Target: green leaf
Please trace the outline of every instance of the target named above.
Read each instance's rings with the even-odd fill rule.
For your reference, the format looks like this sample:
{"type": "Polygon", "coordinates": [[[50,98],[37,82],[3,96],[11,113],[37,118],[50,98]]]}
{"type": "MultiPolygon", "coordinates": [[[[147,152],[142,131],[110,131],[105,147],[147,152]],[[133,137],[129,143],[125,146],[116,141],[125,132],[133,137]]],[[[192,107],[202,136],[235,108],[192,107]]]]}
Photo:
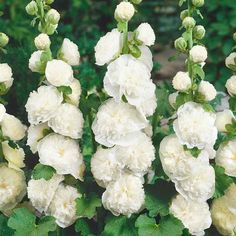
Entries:
{"type": "Polygon", "coordinates": [[[0,217],[0,236],[12,236],[14,234],[14,230],[13,230],[7,226],[7,222],[8,220],[6,216],[5,218],[5,216],[1,214],[0,217]]]}
{"type": "Polygon", "coordinates": [[[61,87],[57,87],[57,89],[58,91],[63,93],[64,95],[68,95],[72,94],[72,90],[70,86],[59,86],[61,87]]]}
{"type": "Polygon", "coordinates": [[[19,208],[15,210],[14,210],[13,214],[8,221],[8,226],[13,229],[15,230],[15,232],[14,236],[48,236],[48,233],[56,230],[57,224],[56,226],[55,220],[54,218],[50,216],[46,216],[44,217],[40,220],[38,226],[36,223],[36,216],[24,208],[19,208]]]}
{"type": "Polygon", "coordinates": [[[136,228],[135,227],[135,222],[136,218],[132,217],[128,218],[124,216],[120,216],[116,217],[115,216],[111,216],[106,223],[104,230],[101,235],[102,236],[138,236],[138,233],[136,228]]]}
{"type": "Polygon", "coordinates": [[[40,179],[50,180],[56,172],[56,171],[53,167],[45,165],[43,165],[39,163],[40,164],[37,164],[34,168],[32,172],[33,179],[37,180],[40,179]]]}
{"type": "Polygon", "coordinates": [[[202,67],[199,65],[195,64],[193,67],[193,73],[194,77],[197,76],[199,76],[201,80],[204,80],[205,76],[205,72],[204,72],[202,67]]]}
{"type": "Polygon", "coordinates": [[[146,215],[142,215],[140,216],[139,216],[135,224],[135,225],[138,229],[138,232],[139,236],[181,236],[183,232],[184,228],[184,227],[180,220],[171,215],[166,216],[161,218],[159,224],[157,224],[155,219],[154,218],[150,218],[146,215]]]}
{"type": "Polygon", "coordinates": [[[234,112],[236,112],[236,97],[230,97],[229,102],[230,109],[234,112]]]}
{"type": "Polygon", "coordinates": [[[88,224],[86,220],[84,219],[78,219],[76,222],[75,227],[75,231],[79,233],[80,233],[81,236],[93,236],[93,234],[92,234],[88,224]]]}
{"type": "Polygon", "coordinates": [[[217,165],[214,166],[215,172],[215,189],[214,198],[218,198],[224,195],[225,190],[233,183],[233,179],[226,175],[225,172],[224,168],[217,165]]]}
{"type": "Polygon", "coordinates": [[[101,200],[96,194],[92,192],[92,193],[87,194],[89,195],[84,194],[81,198],[77,198],[76,201],[76,211],[78,216],[82,217],[86,217],[90,219],[94,217],[96,213],[96,209],[97,207],[101,207],[101,200]]]}
{"type": "Polygon", "coordinates": [[[184,93],[179,93],[176,99],[176,105],[178,109],[181,105],[182,105],[187,102],[192,101],[192,96],[190,94],[184,93]]]}

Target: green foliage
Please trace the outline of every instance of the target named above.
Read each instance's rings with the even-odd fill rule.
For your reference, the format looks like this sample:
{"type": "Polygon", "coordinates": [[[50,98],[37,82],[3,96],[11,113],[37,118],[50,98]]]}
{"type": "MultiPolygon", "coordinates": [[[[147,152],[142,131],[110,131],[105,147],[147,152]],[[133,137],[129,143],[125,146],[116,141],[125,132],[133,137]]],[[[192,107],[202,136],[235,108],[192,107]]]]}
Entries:
{"type": "Polygon", "coordinates": [[[79,233],[80,233],[81,236],[93,236],[93,235],[90,230],[88,223],[83,219],[80,219],[76,221],[75,227],[75,231],[79,233]]]}
{"type": "Polygon", "coordinates": [[[8,227],[7,224],[8,218],[1,214],[0,217],[0,236],[12,236],[14,232],[14,230],[8,227]]]}
{"type": "Polygon", "coordinates": [[[40,163],[36,165],[32,172],[33,179],[37,180],[40,179],[50,180],[56,172],[56,171],[53,167],[49,166],[43,165],[40,163]]]}

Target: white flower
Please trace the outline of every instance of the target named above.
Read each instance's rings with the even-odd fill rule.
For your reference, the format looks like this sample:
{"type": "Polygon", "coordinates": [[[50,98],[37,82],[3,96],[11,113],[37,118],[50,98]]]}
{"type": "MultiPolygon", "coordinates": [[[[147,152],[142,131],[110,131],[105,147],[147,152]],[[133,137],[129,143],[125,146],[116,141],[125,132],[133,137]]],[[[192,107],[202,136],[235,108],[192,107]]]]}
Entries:
{"type": "Polygon", "coordinates": [[[230,176],[236,177],[236,141],[235,139],[227,142],[227,144],[221,144],[219,149],[217,150],[216,157],[216,164],[221,166],[225,169],[225,173],[230,176]]]}
{"type": "Polygon", "coordinates": [[[41,213],[46,212],[52,200],[59,185],[64,179],[64,177],[60,175],[54,174],[54,175],[51,179],[47,181],[43,178],[38,180],[31,179],[28,183],[27,191],[28,195],[28,197],[34,208],[35,208],[41,213]]]}
{"type": "Polygon", "coordinates": [[[188,178],[178,181],[174,181],[175,183],[176,190],[183,196],[187,199],[190,199],[197,202],[206,201],[212,197],[214,193],[215,189],[215,175],[214,168],[208,164],[204,163],[200,161],[196,161],[194,166],[193,164],[190,170],[191,172],[188,178]]]}
{"type": "Polygon", "coordinates": [[[79,145],[77,141],[57,134],[50,134],[41,140],[38,145],[39,160],[41,164],[52,166],[56,170],[58,174],[67,175],[65,174],[70,174],[77,179],[83,180],[83,174],[85,167],[82,154],[81,154],[79,145]]]}
{"type": "Polygon", "coordinates": [[[99,109],[97,115],[92,125],[92,129],[95,135],[95,140],[99,143],[105,146],[110,147],[115,145],[127,146],[136,141],[141,130],[147,127],[148,123],[146,119],[132,106],[124,102],[116,103],[114,99],[108,99],[99,109]]]}
{"type": "Polygon", "coordinates": [[[7,211],[13,209],[23,198],[26,192],[26,186],[25,177],[23,172],[17,171],[11,168],[6,167],[5,165],[1,165],[0,168],[0,211],[7,211]]]}
{"type": "Polygon", "coordinates": [[[13,80],[12,76],[13,76],[11,67],[8,64],[4,63],[2,64],[0,64],[0,83],[4,83],[6,87],[7,88],[11,87],[13,82],[13,80]]]}
{"type": "Polygon", "coordinates": [[[128,216],[129,216],[134,213],[138,213],[140,211],[144,204],[145,195],[143,187],[141,178],[131,175],[127,174],[123,174],[121,177],[114,182],[111,182],[107,187],[105,192],[103,193],[102,198],[102,202],[104,207],[109,210],[115,215],[117,216],[121,214],[128,216]]]}
{"type": "Polygon", "coordinates": [[[0,123],[2,121],[6,113],[6,109],[4,105],[2,104],[0,104],[0,123]]]}
{"type": "Polygon", "coordinates": [[[55,60],[55,59],[53,60],[48,62],[46,66],[46,69],[45,74],[48,81],[53,85],[57,87],[62,86],[68,86],[72,83],[74,79],[73,75],[73,71],[70,65],[69,65],[65,62],[61,60],[55,60]]]}
{"type": "Polygon", "coordinates": [[[38,50],[44,50],[50,47],[51,42],[49,36],[47,34],[43,33],[40,34],[36,37],[34,41],[35,45],[38,50]]]}
{"type": "Polygon", "coordinates": [[[135,8],[134,8],[133,4],[132,4],[128,2],[124,1],[122,2],[118,5],[117,6],[115,11],[115,15],[116,19],[120,20],[121,21],[129,21],[133,16],[135,12],[135,8]]]}
{"type": "Polygon", "coordinates": [[[155,93],[154,93],[152,97],[147,100],[145,100],[138,106],[137,107],[137,108],[141,113],[142,114],[147,117],[152,116],[154,113],[157,107],[157,99],[155,93]]]}
{"type": "Polygon", "coordinates": [[[66,102],[71,104],[75,106],[78,106],[79,104],[81,92],[82,92],[80,83],[77,79],[73,79],[75,80],[70,84],[71,90],[72,88],[72,93],[68,95],[66,95],[66,99],[65,97],[66,102]]]}
{"type": "Polygon", "coordinates": [[[141,56],[137,59],[146,65],[150,71],[153,69],[153,56],[151,51],[147,46],[143,45],[141,46],[139,46],[139,48],[141,51],[141,56]]]}
{"type": "Polygon", "coordinates": [[[225,191],[225,196],[227,204],[227,206],[229,210],[232,214],[236,215],[236,201],[235,197],[236,191],[236,184],[231,184],[229,188],[225,191]]]}
{"type": "Polygon", "coordinates": [[[172,83],[174,88],[175,89],[182,92],[186,91],[191,88],[192,83],[188,73],[186,72],[181,72],[181,71],[177,73],[173,79],[172,83]]]}
{"type": "Polygon", "coordinates": [[[236,94],[236,76],[231,76],[227,81],[225,86],[228,92],[231,96],[235,96],[236,94]]]}
{"type": "Polygon", "coordinates": [[[63,101],[63,97],[61,93],[54,87],[50,86],[42,86],[38,88],[37,92],[35,91],[31,92],[27,102],[25,106],[28,113],[28,119],[31,124],[36,125],[40,123],[41,122],[45,122],[47,121],[55,115],[56,111],[62,102],[63,101]]]}
{"type": "Polygon", "coordinates": [[[231,53],[226,59],[225,62],[226,67],[228,67],[229,69],[230,65],[236,65],[235,58],[236,60],[236,52],[231,53]]]}
{"type": "Polygon", "coordinates": [[[99,147],[95,154],[93,156],[91,160],[91,171],[96,181],[101,187],[105,187],[112,181],[113,181],[120,176],[123,167],[117,158],[116,152],[116,148],[104,149],[100,147],[99,147]]]}
{"type": "Polygon", "coordinates": [[[96,46],[95,47],[95,52],[96,64],[100,66],[105,65],[103,64],[109,63],[118,56],[122,48],[122,39],[121,34],[117,29],[113,29],[110,33],[109,31],[105,36],[101,37],[96,46]]]}
{"type": "Polygon", "coordinates": [[[56,222],[60,227],[65,228],[71,225],[75,222],[78,217],[76,215],[76,202],[75,200],[80,197],[81,197],[81,194],[79,194],[76,188],[69,186],[65,186],[62,184],[60,184],[56,191],[54,196],[51,202],[46,214],[52,216],[56,218],[56,222]]]}
{"type": "Polygon", "coordinates": [[[24,138],[26,130],[26,126],[23,125],[20,120],[12,115],[10,115],[6,113],[3,118],[2,122],[1,123],[1,127],[3,135],[10,138],[11,140],[18,141],[24,138]]]}
{"type": "Polygon", "coordinates": [[[33,72],[41,72],[42,68],[41,61],[41,56],[43,52],[44,51],[39,50],[39,51],[34,52],[31,56],[29,60],[29,69],[33,72]]]}
{"type": "Polygon", "coordinates": [[[206,61],[208,54],[206,48],[204,46],[196,45],[197,46],[193,46],[189,53],[190,53],[190,57],[193,62],[196,63],[201,63],[206,61]]]}
{"type": "Polygon", "coordinates": [[[45,135],[45,133],[44,132],[49,130],[50,129],[47,124],[48,123],[41,123],[43,124],[35,125],[31,125],[28,130],[27,141],[27,145],[30,146],[31,151],[35,154],[37,151],[37,147],[38,143],[45,135]]]}
{"type": "Polygon", "coordinates": [[[23,149],[18,147],[16,148],[14,148],[10,147],[8,141],[4,141],[3,143],[2,141],[2,149],[4,156],[4,158],[8,161],[8,165],[9,167],[19,171],[21,167],[22,168],[25,167],[24,161],[25,157],[25,154],[23,149]]]}
{"type": "Polygon", "coordinates": [[[227,132],[226,128],[224,127],[228,124],[232,124],[232,121],[236,119],[235,118],[234,115],[232,111],[228,109],[225,110],[221,112],[216,113],[216,120],[215,124],[219,132],[227,132]]]}
{"type": "Polygon", "coordinates": [[[214,100],[217,94],[217,92],[215,88],[212,84],[207,81],[201,81],[199,85],[198,92],[204,96],[205,101],[210,101],[214,100]]]}
{"type": "Polygon", "coordinates": [[[111,96],[117,101],[123,100],[122,99],[123,94],[130,104],[140,108],[141,104],[155,96],[155,85],[150,78],[151,76],[149,69],[141,62],[133,57],[129,55],[122,55],[116,60],[109,64],[104,80],[104,87],[107,93],[111,96]]]}
{"type": "Polygon", "coordinates": [[[217,129],[215,126],[216,114],[205,111],[201,105],[193,102],[187,102],[178,109],[177,114],[178,118],[174,122],[174,129],[182,145],[186,145],[189,149],[196,147],[199,149],[202,149],[207,146],[213,146],[217,138],[217,129]]]}
{"type": "Polygon", "coordinates": [[[146,174],[149,169],[151,166],[152,162],[155,158],[155,149],[153,145],[152,144],[151,138],[147,136],[143,133],[136,142],[136,143],[126,147],[117,146],[117,155],[120,162],[130,170],[135,173],[146,174]]]}
{"type": "Polygon", "coordinates": [[[210,228],[212,222],[208,204],[205,202],[198,203],[198,202],[187,200],[183,197],[181,195],[177,195],[173,200],[171,205],[170,207],[170,211],[174,216],[180,220],[181,220],[185,227],[189,229],[189,232],[193,235],[197,236],[201,236],[205,235],[204,230],[210,228]]]}
{"type": "Polygon", "coordinates": [[[60,48],[61,59],[68,63],[69,65],[74,66],[78,66],[80,63],[80,54],[78,48],[78,46],[67,38],[65,38],[62,45],[61,50],[60,48]]]}
{"type": "Polygon", "coordinates": [[[170,103],[171,107],[175,109],[176,107],[176,100],[179,93],[177,92],[170,94],[168,99],[169,101],[169,105],[170,103]]]}
{"type": "Polygon", "coordinates": [[[235,233],[234,228],[235,230],[236,224],[236,215],[231,212],[228,208],[227,198],[224,196],[220,198],[214,200],[211,209],[211,213],[213,224],[220,233],[225,236],[233,236],[235,233]]]}
{"type": "Polygon", "coordinates": [[[154,45],[156,37],[155,38],[155,34],[154,31],[150,25],[151,24],[145,23],[141,23],[143,24],[140,24],[136,30],[137,34],[137,39],[139,40],[147,46],[151,46],[154,45]]]}
{"type": "Polygon", "coordinates": [[[82,137],[83,126],[84,122],[83,116],[81,112],[76,106],[66,103],[60,105],[55,114],[54,117],[49,120],[48,124],[53,130],[53,131],[62,135],[70,137],[74,139],[77,139],[82,137]]]}

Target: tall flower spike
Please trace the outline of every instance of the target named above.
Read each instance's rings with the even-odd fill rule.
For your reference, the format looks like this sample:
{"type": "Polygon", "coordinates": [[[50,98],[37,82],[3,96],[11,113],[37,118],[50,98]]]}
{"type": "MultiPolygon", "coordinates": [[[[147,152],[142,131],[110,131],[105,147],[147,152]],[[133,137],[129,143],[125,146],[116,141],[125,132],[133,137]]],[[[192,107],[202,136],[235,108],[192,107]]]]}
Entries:
{"type": "Polygon", "coordinates": [[[151,50],[147,47],[153,45],[155,40],[155,35],[153,30],[148,23],[143,23],[133,32],[129,31],[128,24],[135,12],[133,4],[138,4],[142,1],[123,1],[116,7],[115,14],[115,18],[117,21],[117,28],[108,33],[100,39],[95,48],[96,65],[102,65],[107,64],[107,70],[104,80],[104,89],[111,98],[101,105],[92,126],[96,141],[100,144],[110,148],[108,149],[98,148],[91,161],[91,169],[94,177],[98,184],[106,189],[102,197],[103,206],[115,215],[123,214],[129,216],[140,211],[144,204],[144,200],[143,177],[151,167],[152,162],[155,158],[155,151],[150,137],[145,134],[144,129],[148,127],[149,123],[147,117],[152,116],[156,108],[155,84],[151,81],[151,71],[153,66],[151,50]],[[110,171],[103,172],[104,168],[110,171]]]}
{"type": "Polygon", "coordinates": [[[75,200],[80,196],[76,188],[67,186],[61,183],[64,178],[62,175],[71,175],[75,179],[83,180],[85,166],[78,141],[82,137],[82,133],[84,121],[83,116],[78,107],[81,93],[81,89],[80,82],[75,78],[72,66],[78,66],[80,62],[80,54],[78,50],[78,46],[68,39],[65,38],[60,49],[55,54],[51,50],[51,41],[49,35],[51,35],[56,31],[60,18],[60,14],[50,6],[54,1],[42,0],[36,0],[30,2],[26,7],[27,14],[35,16],[32,25],[38,24],[38,29],[41,33],[33,40],[38,51],[34,52],[29,61],[29,67],[32,72],[40,73],[41,77],[40,85],[37,90],[30,93],[28,100],[25,106],[28,114],[28,119],[30,124],[27,143],[33,153],[38,153],[40,163],[34,167],[32,178],[29,183],[28,194],[32,204],[37,210],[48,215],[53,215],[56,219],[56,223],[61,227],[67,227],[74,223],[77,218],[76,211],[76,204],[75,200]],[[42,197],[40,185],[48,186],[46,195],[51,197],[47,199],[42,197]],[[45,171],[49,171],[49,175],[44,175],[45,171]]]}

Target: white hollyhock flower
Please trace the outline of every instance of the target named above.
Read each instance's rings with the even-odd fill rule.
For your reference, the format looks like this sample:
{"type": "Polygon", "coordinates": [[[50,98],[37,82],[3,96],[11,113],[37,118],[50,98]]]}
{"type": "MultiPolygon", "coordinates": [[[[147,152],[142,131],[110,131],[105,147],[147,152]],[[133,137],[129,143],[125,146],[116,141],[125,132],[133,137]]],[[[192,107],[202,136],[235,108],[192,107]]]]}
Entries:
{"type": "Polygon", "coordinates": [[[2,121],[6,113],[6,109],[4,105],[2,104],[0,104],[0,123],[2,121]]]}
{"type": "Polygon", "coordinates": [[[116,148],[104,149],[100,147],[99,147],[95,154],[93,156],[91,160],[91,171],[96,181],[101,187],[105,187],[112,181],[116,180],[120,175],[123,167],[120,161],[118,160],[116,152],[116,148]]]}
{"type": "Polygon", "coordinates": [[[133,16],[135,12],[135,8],[134,8],[133,4],[130,3],[125,1],[123,1],[119,4],[118,4],[115,10],[115,15],[116,19],[120,20],[121,21],[129,21],[133,16]]]}
{"type": "Polygon", "coordinates": [[[176,107],[176,100],[179,93],[177,92],[170,94],[168,99],[169,101],[169,105],[170,103],[171,107],[175,109],[176,107]]]}
{"type": "Polygon", "coordinates": [[[34,52],[31,56],[29,60],[29,69],[33,72],[41,72],[42,67],[41,64],[41,56],[43,52],[44,51],[39,50],[39,51],[34,52]]]}
{"type": "Polygon", "coordinates": [[[199,203],[195,201],[186,200],[183,196],[179,195],[177,195],[173,200],[170,207],[170,212],[177,218],[182,221],[183,225],[188,229],[191,234],[197,236],[201,236],[205,235],[204,230],[210,228],[212,222],[208,204],[204,202],[199,203]]]}
{"type": "Polygon", "coordinates": [[[62,135],[70,137],[74,139],[77,139],[82,137],[83,126],[84,122],[83,116],[80,110],[75,106],[67,103],[64,103],[60,105],[55,114],[54,117],[49,120],[48,124],[53,130],[53,131],[62,135]]]}
{"type": "Polygon", "coordinates": [[[77,79],[73,79],[75,80],[70,84],[71,90],[72,88],[72,93],[68,95],[66,95],[66,99],[65,97],[66,102],[71,104],[75,106],[78,106],[79,104],[80,98],[82,91],[80,83],[77,79]]]}
{"type": "Polygon", "coordinates": [[[62,102],[63,100],[62,92],[61,94],[55,87],[51,86],[40,86],[37,91],[35,91],[31,92],[27,102],[25,106],[28,113],[28,119],[31,124],[36,125],[40,123],[41,122],[45,122],[47,121],[55,115],[56,111],[62,102]]]}
{"type": "Polygon", "coordinates": [[[214,193],[215,189],[215,175],[214,168],[208,164],[204,163],[200,161],[196,161],[194,166],[193,164],[191,170],[191,172],[188,178],[178,181],[174,181],[175,183],[176,190],[183,196],[188,199],[201,202],[202,201],[206,201],[212,197],[214,193]]]}
{"type": "Polygon", "coordinates": [[[155,38],[155,34],[154,31],[150,25],[151,24],[145,23],[141,23],[143,24],[140,24],[136,30],[137,34],[137,39],[141,41],[144,45],[149,46],[150,46],[154,45],[156,37],[155,38]]]}
{"type": "Polygon", "coordinates": [[[174,129],[182,145],[186,145],[189,149],[196,147],[202,149],[207,146],[213,146],[217,138],[217,129],[215,126],[216,114],[205,111],[201,105],[193,102],[188,102],[178,108],[177,115],[178,118],[174,121],[174,129]]]}
{"type": "Polygon", "coordinates": [[[228,92],[231,96],[235,96],[236,94],[236,76],[231,76],[227,81],[225,86],[228,92]]]}
{"type": "Polygon", "coordinates": [[[13,83],[13,79],[12,77],[13,75],[11,67],[7,64],[6,63],[2,63],[1,65],[0,63],[0,83],[4,83],[7,89],[11,87],[13,83]]]}
{"type": "Polygon", "coordinates": [[[181,72],[181,71],[177,73],[173,79],[172,82],[174,89],[175,89],[182,92],[186,91],[191,88],[192,83],[188,73],[186,72],[181,72]]]}
{"type": "Polygon", "coordinates": [[[228,235],[232,236],[235,234],[236,220],[236,215],[231,212],[228,208],[227,197],[226,199],[224,195],[223,197],[216,199],[215,198],[211,207],[211,213],[213,224],[219,232],[223,235],[228,236],[228,235]]]}
{"type": "Polygon", "coordinates": [[[130,175],[128,174],[124,174],[114,182],[111,182],[107,187],[105,192],[103,193],[102,198],[102,202],[104,207],[110,211],[115,215],[117,216],[121,214],[128,216],[129,216],[134,213],[136,213],[140,211],[144,204],[145,195],[142,183],[142,179],[136,176],[130,175]]]}
{"type": "Polygon", "coordinates": [[[95,135],[95,140],[99,143],[105,146],[110,147],[116,145],[127,146],[134,142],[138,137],[141,130],[147,127],[148,123],[146,119],[132,106],[124,102],[116,103],[114,99],[108,99],[99,109],[97,115],[92,125],[92,129],[95,135]]]}
{"type": "Polygon", "coordinates": [[[221,166],[225,169],[225,173],[230,176],[236,177],[236,158],[235,160],[236,154],[236,140],[231,140],[226,143],[228,144],[221,144],[216,154],[216,164],[221,166]]]}
{"type": "Polygon", "coordinates": [[[41,123],[43,124],[35,125],[31,125],[28,130],[27,140],[27,144],[30,148],[33,154],[34,152],[34,155],[37,151],[37,146],[39,141],[43,138],[45,134],[44,133],[45,131],[49,131],[50,129],[47,123],[41,123]]]}
{"type": "Polygon", "coordinates": [[[3,135],[10,138],[11,140],[18,141],[24,138],[26,130],[26,126],[23,125],[20,120],[12,115],[10,115],[6,113],[3,118],[2,122],[1,123],[1,127],[3,135]]]}
{"type": "Polygon", "coordinates": [[[201,63],[206,61],[208,55],[207,50],[204,46],[196,45],[197,46],[193,46],[189,53],[190,53],[190,59],[195,63],[201,63]]]}
{"type": "Polygon", "coordinates": [[[44,50],[50,47],[51,42],[49,36],[47,34],[43,33],[40,34],[36,37],[34,41],[35,45],[38,50],[44,50]]]}
{"type": "Polygon", "coordinates": [[[235,197],[236,191],[236,184],[231,184],[229,188],[225,191],[225,196],[227,204],[227,206],[229,210],[232,214],[236,215],[236,201],[235,197]]]}
{"type": "Polygon", "coordinates": [[[117,155],[120,162],[130,170],[135,173],[145,174],[151,166],[152,162],[155,158],[155,149],[153,145],[152,144],[151,138],[147,136],[143,133],[136,142],[136,143],[126,147],[117,146],[117,155]]]}
{"type": "Polygon", "coordinates": [[[154,93],[152,97],[147,100],[143,101],[137,108],[144,116],[148,117],[153,115],[157,107],[157,99],[155,93],[154,93]]]}
{"type": "Polygon", "coordinates": [[[122,50],[122,39],[121,34],[117,29],[113,29],[112,31],[107,33],[105,36],[101,37],[96,46],[95,47],[95,52],[96,64],[100,66],[105,65],[103,64],[109,63],[118,56],[119,56],[120,51],[122,50]]]}
{"type": "Polygon", "coordinates": [[[53,60],[48,62],[46,66],[45,76],[49,83],[56,87],[63,86],[68,86],[72,83],[74,79],[73,75],[73,71],[70,65],[69,65],[65,62],[61,60],[55,60],[55,59],[53,60]]]}
{"type": "Polygon", "coordinates": [[[153,69],[153,56],[151,50],[149,49],[150,48],[144,45],[140,46],[139,45],[139,49],[141,50],[141,56],[137,59],[146,65],[150,71],[153,69]]]}
{"type": "Polygon", "coordinates": [[[217,92],[215,88],[212,84],[207,81],[201,81],[199,85],[198,92],[203,95],[206,101],[210,101],[214,100],[217,94],[217,92]]]}
{"type": "Polygon", "coordinates": [[[228,67],[229,69],[230,65],[236,65],[235,58],[236,60],[236,52],[231,53],[226,59],[225,62],[226,67],[228,67]]]}
{"type": "Polygon", "coordinates": [[[83,180],[83,174],[85,167],[82,154],[81,154],[79,145],[77,141],[57,134],[50,134],[44,138],[39,142],[38,147],[39,160],[41,164],[52,166],[56,170],[58,174],[67,175],[65,174],[70,174],[77,179],[83,180]]]}
{"type": "Polygon", "coordinates": [[[76,188],[70,186],[66,186],[62,184],[60,184],[56,191],[47,211],[46,215],[50,215],[56,218],[56,222],[60,227],[65,228],[73,224],[76,220],[78,218],[76,214],[76,202],[75,200],[80,197],[81,197],[81,194],[79,194],[76,188]]]}
{"type": "Polygon", "coordinates": [[[17,171],[11,168],[6,167],[5,165],[1,165],[0,168],[0,211],[7,211],[13,209],[23,198],[26,193],[26,186],[25,177],[23,172],[17,171]]]}
{"type": "Polygon", "coordinates": [[[215,124],[219,132],[227,132],[226,127],[224,127],[228,124],[232,124],[232,120],[235,120],[235,117],[232,111],[228,109],[225,110],[221,112],[216,113],[216,120],[215,124]]]}
{"type": "Polygon", "coordinates": [[[8,141],[4,141],[3,143],[2,141],[2,149],[4,157],[8,162],[8,165],[9,167],[19,171],[21,167],[22,168],[25,167],[24,161],[25,157],[25,154],[23,149],[18,147],[19,148],[13,148],[9,146],[9,142],[8,141]]]}
{"type": "Polygon", "coordinates": [[[68,63],[69,65],[74,66],[78,66],[80,63],[80,54],[78,48],[78,46],[67,38],[65,38],[62,45],[61,50],[60,48],[61,59],[68,63]]]}
{"type": "Polygon", "coordinates": [[[123,94],[129,103],[139,108],[144,101],[148,100],[154,96],[155,92],[155,85],[150,78],[151,76],[149,69],[141,62],[130,55],[122,55],[116,60],[109,64],[104,80],[104,87],[107,93],[111,96],[117,101],[121,101],[123,94]]]}
{"type": "Polygon", "coordinates": [[[54,174],[54,175],[51,179],[47,181],[43,178],[38,180],[31,179],[28,183],[27,191],[28,197],[34,208],[41,213],[46,212],[52,200],[59,185],[64,179],[65,178],[61,175],[54,174]]]}

